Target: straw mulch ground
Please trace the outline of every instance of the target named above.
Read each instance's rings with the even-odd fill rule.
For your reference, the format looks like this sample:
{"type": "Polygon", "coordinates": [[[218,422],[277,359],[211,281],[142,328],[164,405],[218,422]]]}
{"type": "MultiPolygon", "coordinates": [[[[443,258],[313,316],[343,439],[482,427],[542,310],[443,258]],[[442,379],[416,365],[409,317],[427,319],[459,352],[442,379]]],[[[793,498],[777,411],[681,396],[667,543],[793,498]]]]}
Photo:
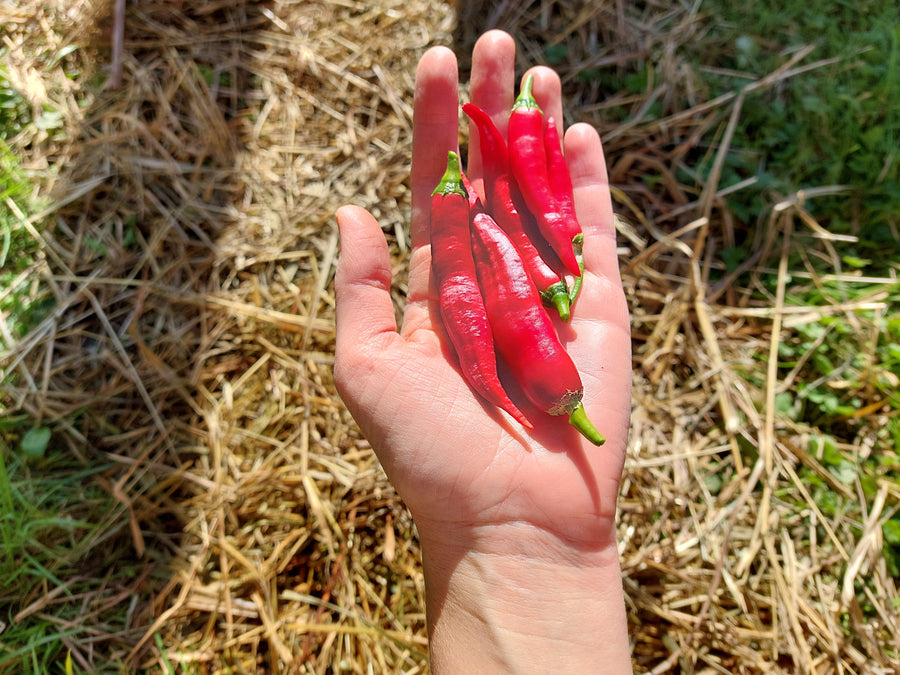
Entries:
{"type": "MultiPolygon", "coordinates": [[[[862,523],[824,517],[798,477],[798,466],[822,467],[804,449],[809,430],[793,427],[775,414],[776,372],[750,357],[768,353],[801,314],[778,295],[767,307],[752,304],[749,289],[707,283],[718,250],[736,237],[721,197],[718,173],[683,186],[674,171],[725,152],[743,97],[707,102],[677,48],[701,35],[704,20],[688,6],[602,1],[450,4],[433,0],[358,2],[310,0],[127,3],[120,86],[99,88],[100,73],[114,63],[112,2],[28,2],[6,11],[10,69],[36,107],[51,101],[65,113],[62,133],[35,132],[17,148],[56,200],[42,241],[44,260],[32,271],[55,308],[2,362],[19,381],[3,393],[3,403],[42,419],[76,457],[112,464],[98,479],[120,504],[97,551],[113,551],[106,565],[135,567],[131,583],[116,582],[83,599],[96,639],[71,646],[75,664],[88,671],[110,655],[133,668],[173,668],[178,672],[424,672],[428,670],[420,558],[411,520],[334,391],[331,369],[334,342],[332,281],[338,243],[332,212],[348,200],[371,208],[388,234],[396,260],[396,300],[403,303],[413,74],[417,59],[430,44],[451,45],[465,62],[473,40],[489,24],[511,29],[519,41],[522,65],[543,60],[547,43],[568,49],[559,69],[569,98],[568,121],[591,120],[604,134],[621,225],[622,267],[634,317],[635,377],[633,431],[622,494],[620,535],[636,669],[655,673],[888,672],[887,647],[900,648],[895,586],[880,556],[879,523],[898,504],[898,489],[885,483],[862,523]],[[620,68],[645,59],[661,72],[659,88],[631,100],[575,76],[588,68],[620,68]],[[104,627],[100,609],[108,603],[133,603],[125,625],[104,627]],[[854,583],[863,576],[875,612],[863,615],[854,583]],[[632,122],[618,127],[604,113],[615,105],[630,110],[632,122]],[[663,121],[642,123],[641,109],[653,102],[663,105],[663,121]],[[46,57],[68,44],[80,47],[55,64],[46,57]],[[755,386],[741,375],[755,367],[761,375],[755,386]]],[[[742,271],[788,280],[784,247],[797,242],[827,248],[797,199],[787,194],[757,229],[760,255],[742,271]]]]}

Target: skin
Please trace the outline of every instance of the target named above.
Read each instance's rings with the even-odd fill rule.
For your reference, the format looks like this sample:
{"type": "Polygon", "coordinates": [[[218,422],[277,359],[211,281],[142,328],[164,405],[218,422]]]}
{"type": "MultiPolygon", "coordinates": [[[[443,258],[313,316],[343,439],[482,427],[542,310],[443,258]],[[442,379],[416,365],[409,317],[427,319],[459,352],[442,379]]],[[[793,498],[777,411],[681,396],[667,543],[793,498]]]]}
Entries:
{"type": "MultiPolygon", "coordinates": [[[[572,175],[577,210],[584,232],[585,282],[569,324],[557,323],[562,339],[582,375],[586,413],[608,440],[600,449],[589,444],[561,419],[534,409],[514,386],[507,386],[513,399],[536,425],[531,433],[472,393],[448,353],[430,275],[429,218],[430,193],[444,172],[447,150],[456,149],[459,112],[457,60],[451,50],[435,46],[422,57],[416,73],[412,183],[412,245],[407,302],[398,328],[390,295],[391,269],[387,245],[380,226],[366,210],[347,205],[336,212],[342,245],[337,272],[335,379],[339,392],[416,521],[424,556],[431,663],[434,673],[501,672],[632,673],[615,527],[615,508],[624,459],[630,407],[630,340],[628,312],[619,273],[608,179],[600,139],[591,126],[576,124],[566,131],[564,144],[572,175]]],[[[487,111],[505,135],[507,114],[514,99],[514,41],[502,31],[485,32],[473,49],[471,101],[487,111]]],[[[562,120],[559,78],[551,69],[536,66],[534,94],[545,113],[562,120]]],[[[480,186],[478,136],[474,127],[470,134],[468,177],[480,186]]]]}

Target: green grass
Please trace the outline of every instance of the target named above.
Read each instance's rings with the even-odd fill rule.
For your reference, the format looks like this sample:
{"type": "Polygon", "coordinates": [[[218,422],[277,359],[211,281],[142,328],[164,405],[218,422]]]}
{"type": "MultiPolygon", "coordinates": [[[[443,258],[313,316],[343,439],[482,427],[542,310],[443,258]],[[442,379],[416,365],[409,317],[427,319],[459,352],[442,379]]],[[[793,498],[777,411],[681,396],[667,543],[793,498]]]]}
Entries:
{"type": "MultiPolygon", "coordinates": [[[[829,252],[818,242],[796,236],[788,269],[814,275],[814,281],[790,278],[784,304],[802,306],[836,306],[878,296],[887,311],[846,311],[786,330],[779,351],[779,382],[792,377],[792,384],[777,397],[778,414],[812,433],[808,451],[836,478],[858,496],[849,499],[838,494],[814,472],[803,466],[800,475],[826,516],[859,517],[874,500],[880,479],[900,485],[900,286],[885,281],[851,282],[849,276],[886,277],[898,270],[898,256],[885,253],[900,250],[900,5],[878,1],[791,0],[747,4],[708,0],[702,6],[709,29],[690,54],[711,97],[734,91],[775,71],[792,53],[808,44],[816,47],[799,65],[835,58],[834,62],[747,95],[720,185],[726,186],[752,176],[758,179],[757,187],[733,193],[728,199],[729,209],[743,224],[744,237],[734,249],[721,251],[726,268],[750,254],[756,224],[778,198],[801,189],[832,185],[848,185],[848,192],[808,201],[804,206],[829,232],[856,236],[856,242],[835,242],[829,252]]],[[[890,574],[900,580],[900,515],[895,514],[883,525],[883,551],[890,574]]],[[[775,297],[776,274],[762,280],[767,292],[759,300],[775,297]]],[[[759,353],[760,370],[749,377],[760,378],[768,354],[759,353]]],[[[699,165],[699,175],[707,175],[709,166],[699,165]]]]}
{"type": "MultiPolygon", "coordinates": [[[[735,245],[716,250],[721,271],[713,270],[713,281],[748,258],[761,240],[759,228],[779,200],[802,189],[842,185],[848,190],[809,200],[803,206],[827,231],[851,237],[827,245],[798,231],[792,236],[785,305],[831,308],[876,297],[886,309],[833,311],[810,323],[783,329],[778,358],[778,382],[791,382],[776,398],[779,420],[809,431],[809,453],[855,496],[841,496],[817,473],[801,465],[798,474],[826,516],[853,521],[868,512],[882,481],[900,485],[900,296],[900,285],[887,281],[900,270],[900,234],[900,4],[880,1],[785,0],[777,2],[735,3],[725,0],[705,0],[700,7],[698,39],[679,45],[678,57],[691,66],[698,102],[737,92],[774,72],[806,45],[815,48],[794,67],[829,60],[834,61],[746,94],[719,181],[720,189],[754,177],[756,184],[730,194],[726,202],[735,232],[735,245]],[[878,280],[851,282],[853,274],[878,280]]],[[[654,57],[636,67],[583,72],[583,78],[599,80],[603,90],[641,95],[659,86],[654,57]]],[[[729,107],[723,107],[723,121],[686,161],[691,170],[676,175],[682,184],[703,183],[709,177],[729,107]]],[[[886,509],[883,530],[883,551],[889,574],[900,580],[900,515],[886,509]]],[[[748,273],[734,282],[737,289],[757,288],[752,303],[771,307],[776,295],[777,273],[748,273]]],[[[765,387],[768,351],[763,347],[742,375],[757,392],[765,387]]],[[[677,100],[668,111],[657,101],[642,118],[647,124],[692,104],[677,100]]],[[[624,107],[608,111],[614,121],[628,121],[633,109],[624,107]]],[[[773,270],[778,264],[777,253],[757,265],[773,270]]],[[[807,506],[798,501],[798,514],[807,506]]]]}
{"type": "MultiPolygon", "coordinates": [[[[790,340],[781,343],[779,351],[780,365],[786,375],[800,366],[794,397],[782,399],[782,412],[794,419],[801,419],[814,426],[828,428],[862,413],[865,406],[879,399],[892,410],[900,410],[900,396],[896,390],[900,377],[900,321],[895,317],[876,316],[872,311],[854,313],[853,324],[846,315],[824,317],[816,322],[797,326],[790,340]]],[[[878,286],[863,283],[857,290],[848,283],[823,282],[822,289],[794,288],[787,299],[798,305],[813,302],[820,307],[859,299],[853,291],[864,291],[867,296],[878,291],[878,286]]],[[[887,303],[894,304],[900,301],[900,288],[884,285],[887,303]]],[[[900,448],[890,436],[889,427],[884,429],[882,441],[900,453],[900,448]]]]}
{"type": "Polygon", "coordinates": [[[109,468],[104,462],[84,466],[65,449],[57,446],[51,441],[42,456],[30,458],[21,444],[32,424],[26,417],[20,416],[0,419],[0,519],[0,620],[6,627],[0,635],[0,672],[64,673],[69,651],[65,641],[81,647],[99,639],[98,625],[112,635],[126,630],[128,602],[111,603],[110,594],[130,584],[136,572],[130,559],[110,544],[127,522],[121,507],[98,484],[97,477],[109,468]],[[90,614],[97,614],[90,622],[82,620],[90,614]]]}
{"type": "MultiPolygon", "coordinates": [[[[862,257],[873,256],[895,241],[900,219],[900,65],[900,5],[873,0],[850,2],[823,0],[789,0],[785,2],[733,3],[722,0],[709,0],[702,5],[710,30],[691,55],[712,97],[741,88],[745,84],[775,71],[794,52],[807,44],[816,47],[798,66],[830,58],[838,61],[792,77],[778,85],[750,94],[741,112],[740,125],[732,144],[725,184],[749,176],[759,176],[762,188],[774,188],[782,194],[816,186],[849,185],[850,195],[816,200],[809,208],[832,232],[855,234],[860,238],[853,252],[862,257]]],[[[733,194],[730,203],[735,212],[749,220],[760,208],[764,191],[733,194]]]]}
{"type": "MultiPolygon", "coordinates": [[[[900,284],[855,283],[847,281],[822,281],[789,288],[786,303],[797,305],[835,306],[878,296],[888,311],[860,310],[824,317],[817,321],[796,326],[779,345],[779,376],[782,381],[793,377],[793,383],[777,400],[779,413],[793,422],[813,430],[808,451],[818,458],[831,474],[858,496],[851,499],[843,498],[811,471],[804,469],[801,476],[825,514],[860,513],[860,502],[872,503],[882,480],[900,484],[900,325],[900,284]]],[[[883,550],[890,575],[900,580],[900,514],[894,514],[883,526],[884,543],[883,550]]]]}
{"type": "MultiPolygon", "coordinates": [[[[21,167],[18,159],[5,140],[19,129],[19,124],[2,105],[11,103],[11,96],[3,89],[5,81],[0,70],[0,123],[8,125],[0,129],[0,312],[4,312],[6,323],[15,339],[24,335],[30,327],[36,324],[48,307],[46,298],[36,299],[30,294],[31,280],[22,276],[22,272],[34,263],[38,256],[39,244],[33,233],[25,225],[23,219],[40,210],[43,205],[40,199],[35,196],[31,178],[21,167]]],[[[0,334],[0,351],[9,348],[0,334]]]]}
{"type": "MultiPolygon", "coordinates": [[[[130,545],[120,546],[128,520],[124,510],[101,485],[107,461],[82,463],[54,437],[53,429],[14,409],[8,395],[0,390],[0,673],[82,673],[68,645],[95,655],[93,672],[121,672],[114,659],[97,658],[113,636],[126,634],[129,590],[136,573],[130,545]],[[124,601],[111,603],[111,597],[124,592],[124,601]]],[[[27,228],[24,221],[47,205],[36,194],[34,177],[24,170],[10,144],[31,125],[47,125],[53,111],[46,111],[34,121],[30,107],[11,85],[0,62],[0,312],[13,341],[23,337],[52,307],[52,297],[42,291],[37,275],[28,272],[40,258],[40,221],[27,228]]],[[[2,386],[16,385],[19,377],[0,360],[2,386]]],[[[0,353],[13,347],[0,335],[0,353]]]]}
{"type": "MultiPolygon", "coordinates": [[[[884,271],[893,261],[881,255],[886,246],[896,246],[900,222],[900,4],[876,0],[844,1],[820,0],[787,0],[783,2],[734,3],[727,0],[705,0],[701,5],[696,38],[678,46],[677,57],[691,67],[695,101],[673,99],[665,112],[659,99],[643,113],[643,121],[651,123],[667,113],[685,109],[694,103],[741,91],[747,85],[775,72],[803,47],[814,46],[794,67],[835,60],[747,94],[718,185],[726,187],[754,177],[758,183],[728,196],[729,209],[749,231],[777,198],[802,189],[835,185],[849,185],[849,191],[809,203],[812,214],[832,232],[859,236],[857,244],[846,252],[871,261],[870,266],[884,271]]],[[[598,81],[603,91],[629,93],[641,97],[661,84],[655,62],[668,58],[659,53],[633,67],[592,69],[581,72],[578,79],[598,81]]],[[[697,174],[703,182],[710,174],[716,150],[702,143],[687,161],[694,175],[679,171],[678,179],[688,186],[697,174]]],[[[630,106],[607,110],[611,121],[629,121],[630,106]]],[[[550,62],[563,57],[550,49],[546,56],[550,62]]],[[[742,248],[729,254],[742,257],[748,252],[742,248]]]]}
{"type": "Polygon", "coordinates": [[[5,66],[5,58],[8,50],[2,50],[0,54],[0,139],[7,140],[17,134],[26,126],[31,123],[31,110],[24,98],[10,83],[5,66]]]}

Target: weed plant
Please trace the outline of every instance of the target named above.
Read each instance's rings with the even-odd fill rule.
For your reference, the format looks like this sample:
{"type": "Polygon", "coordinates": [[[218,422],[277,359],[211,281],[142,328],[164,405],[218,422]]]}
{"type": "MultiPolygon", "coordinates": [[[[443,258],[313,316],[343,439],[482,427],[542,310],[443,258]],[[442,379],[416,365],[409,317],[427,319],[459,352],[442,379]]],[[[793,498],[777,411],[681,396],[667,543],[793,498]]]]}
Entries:
{"type": "MultiPolygon", "coordinates": [[[[815,47],[803,63],[829,61],[825,65],[790,78],[776,86],[753,93],[744,108],[726,168],[731,174],[725,185],[750,176],[758,176],[761,187],[785,194],[800,189],[834,185],[848,185],[849,193],[816,200],[809,208],[832,233],[858,236],[854,252],[882,270],[893,261],[875,255],[891,245],[896,250],[900,217],[900,5],[873,0],[834,2],[823,0],[794,0],[746,4],[709,0],[702,5],[710,28],[692,55],[712,97],[735,90],[776,70],[791,54],[810,44],[815,47]]],[[[739,191],[729,199],[733,211],[748,222],[760,211],[763,192],[739,191]]]]}
{"type": "MultiPolygon", "coordinates": [[[[27,290],[29,283],[22,273],[34,263],[38,253],[39,243],[23,222],[29,215],[41,209],[42,204],[35,195],[31,179],[21,166],[18,157],[7,143],[31,123],[30,109],[21,94],[12,87],[0,64],[0,310],[6,317],[6,323],[13,337],[21,337],[36,320],[40,303],[33,306],[27,290]]],[[[8,348],[4,334],[0,331],[0,350],[8,348]]]]}
{"type": "Polygon", "coordinates": [[[39,459],[29,458],[21,443],[28,420],[19,418],[3,418],[0,448],[0,623],[5,629],[0,636],[0,670],[11,666],[13,672],[58,673],[68,654],[66,643],[87,644],[94,638],[90,624],[82,621],[86,613],[101,612],[110,633],[121,632],[126,623],[127,603],[109,603],[102,590],[115,576],[136,574],[133,568],[118,569],[120,555],[109,549],[98,555],[107,540],[126,524],[120,509],[110,503],[109,495],[98,486],[97,479],[107,468],[102,462],[85,466],[66,451],[58,448],[43,449],[39,459]],[[9,440],[19,440],[15,446],[9,440]]]}
{"type": "Polygon", "coordinates": [[[107,463],[80,460],[54,440],[52,427],[18,410],[10,393],[20,387],[22,379],[6,357],[17,342],[52,309],[53,297],[42,289],[36,270],[41,263],[40,219],[30,220],[47,205],[37,194],[32,176],[22,167],[13,147],[35,122],[23,97],[11,85],[0,62],[0,316],[4,330],[0,331],[0,488],[0,672],[84,672],[72,664],[70,645],[91,645],[97,640],[97,625],[104,625],[110,634],[123,634],[129,604],[110,602],[109,589],[129,583],[136,572],[132,564],[118,561],[122,556],[113,551],[96,554],[128,524],[122,508],[102,486],[107,463]],[[94,625],[84,619],[94,613],[104,615],[94,625]]]}
{"type": "MultiPolygon", "coordinates": [[[[756,176],[756,189],[737,191],[728,198],[729,209],[744,225],[745,238],[737,247],[721,251],[727,268],[750,255],[756,220],[783,196],[800,190],[828,186],[847,186],[844,192],[808,201],[803,207],[832,234],[850,236],[830,247],[797,237],[788,266],[812,280],[792,278],[787,289],[786,306],[843,307],[877,297],[887,310],[846,310],[787,328],[779,348],[779,380],[788,384],[775,400],[783,420],[810,431],[808,452],[857,497],[842,496],[815,472],[804,466],[800,475],[827,517],[858,517],[874,499],[880,481],[900,484],[900,317],[900,286],[896,282],[900,233],[900,7],[896,3],[795,0],[747,4],[710,0],[702,4],[709,30],[691,54],[711,98],[736,90],[775,71],[790,55],[811,44],[814,48],[802,63],[818,62],[824,64],[748,96],[724,169],[723,186],[756,176]]],[[[883,525],[884,555],[892,576],[900,579],[900,516],[893,514],[883,525]]],[[[774,298],[775,274],[762,282],[762,300],[774,298]]]]}
{"type": "MultiPolygon", "coordinates": [[[[711,276],[714,283],[759,251],[767,216],[787,196],[822,187],[827,194],[801,204],[816,222],[838,238],[832,241],[796,234],[791,238],[785,306],[827,308],[806,323],[794,321],[782,328],[777,377],[781,387],[775,401],[780,427],[793,429],[809,439],[806,451],[832,479],[801,465],[799,475],[826,517],[856,523],[869,509],[883,482],[900,485],[900,287],[896,280],[900,265],[900,76],[900,5],[872,0],[853,2],[816,0],[746,3],[706,0],[699,7],[697,39],[678,44],[678,57],[689,69],[694,101],[663,102],[661,97],[640,112],[648,124],[701,101],[724,100],[777,71],[794,56],[809,49],[796,63],[797,73],[746,94],[718,183],[723,189],[753,178],[753,184],[725,197],[735,237],[734,245],[719,248],[711,276]],[[879,309],[861,308],[874,299],[879,309]],[[847,488],[836,492],[834,480],[847,488]]],[[[630,68],[598,69],[579,73],[582,80],[598,80],[603,91],[630,93],[639,98],[656,89],[667,56],[657,55],[630,68]]],[[[745,274],[734,283],[752,294],[750,302],[763,308],[774,306],[779,277],[771,265],[778,253],[773,248],[761,274],[745,274]]],[[[676,177],[682,185],[705,184],[718,154],[711,141],[701,145],[676,177]]],[[[882,528],[884,556],[891,575],[900,579],[900,515],[888,511],[882,528]]],[[[765,386],[769,351],[763,346],[742,375],[757,392],[765,386]]],[[[611,120],[630,123],[632,110],[626,106],[607,108],[611,120]]],[[[564,51],[548,49],[549,62],[565,58],[564,51]]],[[[858,588],[862,607],[869,607],[863,588],[858,588]]]]}

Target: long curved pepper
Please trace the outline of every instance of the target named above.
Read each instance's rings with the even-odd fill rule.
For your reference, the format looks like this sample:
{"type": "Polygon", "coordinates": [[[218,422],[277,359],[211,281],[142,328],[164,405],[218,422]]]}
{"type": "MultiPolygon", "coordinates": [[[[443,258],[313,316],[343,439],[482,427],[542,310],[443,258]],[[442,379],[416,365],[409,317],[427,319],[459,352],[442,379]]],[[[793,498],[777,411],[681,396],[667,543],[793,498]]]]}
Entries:
{"type": "Polygon", "coordinates": [[[529,75],[525,80],[509,117],[508,143],[511,172],[529,209],[535,217],[543,235],[566,269],[577,278],[581,272],[574,250],[568,223],[561,212],[551,189],[544,142],[543,113],[532,95],[533,75],[529,75]]]}
{"type": "Polygon", "coordinates": [[[550,116],[547,120],[544,136],[544,143],[547,160],[549,187],[561,213],[565,219],[571,238],[578,245],[583,237],[582,229],[575,212],[574,191],[569,168],[562,150],[561,137],[554,117],[550,116]]]}
{"type": "Polygon", "coordinates": [[[526,428],[531,429],[533,425],[508,397],[499,379],[494,342],[477,276],[471,243],[469,201],[462,179],[458,155],[451,151],[448,155],[447,169],[432,194],[430,231],[432,272],[438,292],[440,312],[445,331],[454,349],[463,375],[468,384],[487,401],[503,409],[526,428]]]}
{"type": "Polygon", "coordinates": [[[462,108],[478,127],[481,140],[482,165],[484,176],[485,206],[467,183],[472,214],[486,211],[485,216],[493,218],[510,237],[518,250],[532,279],[540,292],[541,300],[545,306],[555,308],[562,321],[568,321],[570,317],[569,290],[565,282],[544,260],[525,228],[523,218],[525,214],[516,202],[521,198],[509,171],[508,155],[504,139],[489,116],[484,111],[467,102],[462,108]]]}
{"type": "Polygon", "coordinates": [[[485,305],[498,351],[511,370],[527,398],[538,407],[551,415],[568,415],[569,423],[594,445],[601,445],[606,441],[588,418],[582,402],[583,385],[576,366],[563,346],[547,313],[540,305],[537,289],[528,276],[513,243],[496,223],[488,219],[475,219],[473,223],[472,233],[473,247],[479,278],[483,288],[492,289],[485,296],[485,305]]]}
{"type": "MultiPolygon", "coordinates": [[[[567,224],[578,263],[583,276],[583,263],[582,254],[583,232],[576,215],[574,199],[574,191],[569,168],[562,149],[561,138],[554,118],[550,116],[547,120],[544,138],[544,142],[547,161],[550,189],[567,224]]],[[[574,303],[581,289],[583,277],[579,276],[575,280],[569,295],[570,305],[574,303]]]]}

